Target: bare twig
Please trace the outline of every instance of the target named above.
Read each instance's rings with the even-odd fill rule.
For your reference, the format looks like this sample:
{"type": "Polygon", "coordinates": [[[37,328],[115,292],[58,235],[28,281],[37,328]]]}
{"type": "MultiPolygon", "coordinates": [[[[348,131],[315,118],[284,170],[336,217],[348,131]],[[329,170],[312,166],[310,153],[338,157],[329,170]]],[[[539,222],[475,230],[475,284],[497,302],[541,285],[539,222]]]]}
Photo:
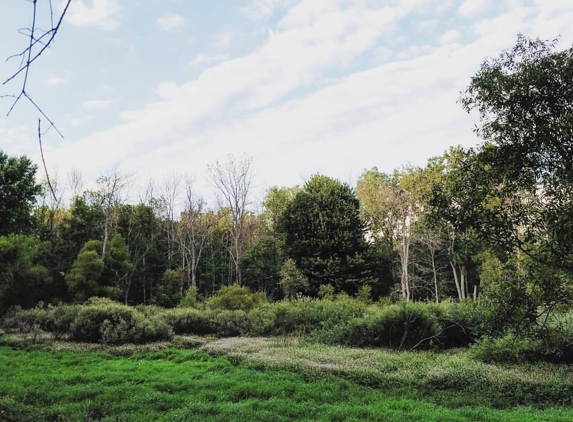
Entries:
{"type": "Polygon", "coordinates": [[[13,110],[23,97],[27,99],[40,113],[50,124],[48,130],[53,127],[57,131],[59,135],[63,137],[62,133],[58,130],[54,123],[46,114],[39,105],[35,102],[27,91],[27,86],[29,78],[31,65],[43,54],[45,50],[51,46],[59,30],[65,16],[71,3],[71,0],[67,0],[63,9],[56,23],[54,25],[54,13],[52,0],[49,0],[50,18],[51,29],[47,30],[42,30],[37,26],[38,16],[38,0],[32,0],[33,7],[32,24],[29,29],[21,29],[20,32],[26,35],[29,39],[28,47],[19,53],[9,57],[7,60],[16,57],[21,57],[22,61],[17,71],[5,80],[1,85],[6,85],[20,76],[24,76],[19,94],[12,95],[7,95],[2,97],[13,97],[14,101],[7,114],[10,115],[13,110]],[[42,34],[37,37],[36,35],[37,31],[42,34]]]}
{"type": "Polygon", "coordinates": [[[51,182],[49,176],[44,156],[42,144],[41,120],[42,119],[38,119],[38,138],[41,155],[42,161],[46,176],[47,183],[49,187],[52,194],[53,198],[56,203],[58,202],[58,199],[51,182]]]}

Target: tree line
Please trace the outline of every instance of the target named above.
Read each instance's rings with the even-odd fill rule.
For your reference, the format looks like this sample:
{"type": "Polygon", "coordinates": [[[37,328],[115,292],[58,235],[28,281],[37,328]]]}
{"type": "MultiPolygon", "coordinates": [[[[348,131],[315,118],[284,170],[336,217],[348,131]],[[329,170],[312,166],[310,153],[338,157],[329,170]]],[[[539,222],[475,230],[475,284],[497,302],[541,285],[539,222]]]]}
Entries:
{"type": "Polygon", "coordinates": [[[552,310],[572,301],[571,276],[573,269],[573,49],[558,51],[555,43],[519,36],[515,47],[485,61],[459,100],[466,111],[478,111],[481,120],[475,131],[484,141],[475,148],[452,147],[423,166],[405,166],[386,174],[375,168],[364,171],[355,187],[325,175],[315,174],[301,186],[269,188],[259,208],[251,200],[253,179],[250,159],[231,157],[209,166],[207,175],[218,197],[216,206],[209,207],[190,179],[175,177],[161,186],[150,185],[138,204],[125,200],[129,179],[116,170],[98,179],[94,189],[84,190],[78,170],[68,176],[72,201],[65,207],[61,198],[48,196],[35,179],[36,166],[27,158],[0,154],[0,313],[15,305],[30,307],[41,301],[81,302],[93,296],[108,297],[129,304],[178,305],[189,290],[207,298],[224,286],[236,284],[264,293],[273,300],[343,294],[409,301],[475,300],[484,297],[500,304],[496,318],[521,324],[548,317],[552,310]]]}

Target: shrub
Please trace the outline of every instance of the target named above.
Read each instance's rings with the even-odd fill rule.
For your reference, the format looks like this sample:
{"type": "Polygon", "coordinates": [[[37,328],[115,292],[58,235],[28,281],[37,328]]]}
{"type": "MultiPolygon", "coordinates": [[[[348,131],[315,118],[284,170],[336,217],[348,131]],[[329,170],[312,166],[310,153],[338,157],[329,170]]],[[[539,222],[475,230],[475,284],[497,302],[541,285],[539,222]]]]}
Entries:
{"type": "Polygon", "coordinates": [[[101,342],[109,344],[142,343],[160,340],[168,340],[172,338],[172,332],[169,326],[158,317],[147,319],[135,309],[112,301],[108,299],[92,299],[82,306],[70,328],[73,339],[78,341],[95,342],[101,342]]]}
{"type": "Polygon", "coordinates": [[[519,335],[519,336],[512,332],[509,332],[504,335],[499,337],[485,336],[474,344],[471,350],[474,357],[485,362],[518,362],[533,361],[542,356],[543,356],[543,341],[540,339],[534,339],[529,336],[519,335]]]}
{"type": "Polygon", "coordinates": [[[372,291],[372,287],[368,285],[363,285],[359,290],[357,295],[356,296],[356,300],[365,304],[368,305],[372,303],[372,297],[371,293],[372,291]]]}
{"type": "Polygon", "coordinates": [[[239,310],[223,310],[215,315],[214,321],[215,320],[217,335],[224,337],[238,336],[247,333],[249,328],[249,320],[248,315],[245,311],[239,310]]]}
{"type": "Polygon", "coordinates": [[[208,307],[212,309],[225,310],[238,310],[249,311],[258,304],[262,303],[267,300],[263,292],[252,293],[248,288],[243,286],[234,285],[232,286],[224,286],[218,291],[216,295],[210,298],[207,302],[208,307]]]}
{"type": "Polygon", "coordinates": [[[435,315],[424,304],[404,303],[386,307],[380,310],[371,309],[362,317],[354,319],[334,330],[332,341],[352,346],[367,347],[388,347],[398,349],[426,348],[436,344],[441,328],[435,315]]]}
{"type": "Polygon", "coordinates": [[[258,306],[248,313],[249,324],[248,327],[248,334],[256,336],[275,335],[277,334],[277,330],[275,326],[275,311],[277,308],[276,304],[266,303],[258,306]]]}
{"type": "Polygon", "coordinates": [[[573,363],[573,325],[570,320],[572,316],[568,313],[560,313],[552,317],[545,326],[532,327],[528,330],[517,333],[509,329],[503,336],[485,336],[477,342],[471,349],[474,357],[486,362],[528,362],[547,361],[555,363],[573,363]]]}
{"type": "Polygon", "coordinates": [[[197,306],[198,302],[198,289],[195,287],[190,287],[186,292],[179,304],[180,307],[188,307],[193,308],[197,306]]]}
{"type": "Polygon", "coordinates": [[[9,331],[15,331],[21,334],[27,334],[37,330],[46,330],[50,325],[50,311],[44,307],[42,302],[40,303],[34,308],[23,310],[19,306],[12,309],[4,316],[2,326],[9,331]]]}
{"type": "Polygon", "coordinates": [[[440,337],[444,347],[468,347],[488,332],[488,327],[491,311],[489,307],[485,302],[467,300],[459,303],[442,303],[438,305],[432,305],[433,310],[443,327],[443,331],[440,337]]]}
{"type": "Polygon", "coordinates": [[[217,334],[217,328],[214,319],[213,311],[201,311],[194,309],[177,308],[164,311],[161,315],[162,320],[170,326],[176,334],[195,334],[199,335],[210,334],[217,334]]]}
{"type": "Polygon", "coordinates": [[[77,316],[81,306],[75,305],[67,305],[61,304],[58,306],[51,307],[51,322],[49,327],[45,327],[47,331],[51,331],[56,339],[60,338],[71,332],[71,327],[77,316]]]}
{"type": "Polygon", "coordinates": [[[303,298],[293,302],[286,301],[275,304],[275,326],[276,334],[288,334],[292,333],[301,334],[309,334],[314,333],[315,337],[320,338],[319,333],[330,328],[362,315],[363,315],[367,306],[349,298],[342,300],[318,300],[303,298]]]}

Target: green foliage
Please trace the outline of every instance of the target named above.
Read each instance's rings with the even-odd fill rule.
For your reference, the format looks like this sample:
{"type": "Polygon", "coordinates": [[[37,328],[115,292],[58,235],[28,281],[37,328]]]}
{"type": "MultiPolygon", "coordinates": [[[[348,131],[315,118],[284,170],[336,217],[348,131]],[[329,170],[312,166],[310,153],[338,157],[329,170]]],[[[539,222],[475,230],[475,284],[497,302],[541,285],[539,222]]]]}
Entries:
{"type": "Polygon", "coordinates": [[[249,332],[250,322],[249,314],[243,310],[223,310],[216,313],[214,317],[214,320],[218,336],[223,337],[229,337],[238,336],[249,332]]]}
{"type": "Polygon", "coordinates": [[[494,294],[498,291],[499,286],[503,279],[504,273],[504,266],[501,261],[492,251],[488,250],[480,254],[478,257],[480,264],[479,276],[480,280],[480,285],[483,294],[488,295],[494,294]]]}
{"type": "MultiPolygon", "coordinates": [[[[535,307],[552,306],[556,303],[569,304],[573,302],[571,279],[573,272],[573,171],[572,137],[573,117],[570,111],[573,81],[573,47],[559,52],[555,50],[555,43],[519,36],[515,47],[485,61],[462,96],[461,103],[467,111],[478,110],[481,123],[476,132],[486,141],[478,150],[464,153],[457,168],[450,177],[455,206],[450,208],[449,221],[458,228],[464,227],[475,231],[482,239],[512,255],[523,253],[531,259],[529,274],[504,275],[502,284],[513,283],[513,287],[497,293],[498,299],[505,295],[507,300],[518,299],[518,306],[506,305],[524,316],[513,321],[535,322],[535,307]]],[[[524,327],[514,326],[517,331],[524,327]]]]}
{"type": "Polygon", "coordinates": [[[278,287],[279,282],[282,256],[281,251],[281,241],[275,236],[269,235],[265,235],[247,247],[242,258],[242,273],[243,285],[246,285],[253,289],[266,292],[269,297],[280,298],[280,293],[278,287]]]}
{"type": "Polygon", "coordinates": [[[543,341],[539,338],[535,339],[529,336],[518,335],[513,332],[509,332],[504,335],[495,337],[487,336],[478,341],[472,348],[472,356],[485,362],[516,362],[537,361],[543,354],[543,341]]]}
{"type": "Polygon", "coordinates": [[[324,284],[319,286],[318,293],[318,297],[325,300],[334,300],[335,296],[335,291],[334,286],[326,284],[324,284]]]}
{"type": "Polygon", "coordinates": [[[371,310],[361,317],[351,320],[345,325],[335,328],[332,341],[336,343],[362,347],[388,347],[400,350],[405,349],[411,349],[426,348],[438,344],[441,327],[438,320],[428,307],[421,304],[403,302],[403,303],[388,306],[379,310],[371,310]]]}
{"type": "Polygon", "coordinates": [[[51,316],[48,310],[41,303],[34,308],[24,310],[19,307],[15,307],[5,314],[2,320],[2,325],[6,330],[19,332],[21,334],[27,334],[37,329],[48,330],[51,324],[51,316]]]}
{"type": "Polygon", "coordinates": [[[135,309],[103,298],[93,298],[81,307],[70,329],[72,337],[75,341],[100,342],[108,344],[143,343],[160,340],[170,340],[173,334],[169,326],[159,318],[146,318],[135,309]]]}
{"type": "Polygon", "coordinates": [[[322,175],[312,177],[288,204],[278,220],[276,229],[284,238],[286,255],[295,261],[296,265],[309,280],[311,294],[316,295],[320,284],[331,284],[339,291],[355,294],[363,283],[372,281],[371,258],[371,250],[365,239],[365,226],[359,215],[359,203],[354,191],[346,184],[322,175]]]}
{"type": "Polygon", "coordinates": [[[0,316],[11,306],[18,305],[33,307],[42,296],[43,289],[49,288],[51,281],[51,277],[47,269],[37,262],[40,245],[38,241],[30,236],[12,234],[7,236],[0,236],[0,316]]]}
{"type": "Polygon", "coordinates": [[[188,308],[193,308],[197,306],[198,304],[198,289],[195,287],[191,287],[189,288],[188,288],[183,297],[179,303],[180,308],[181,307],[188,308]]]}
{"type": "Polygon", "coordinates": [[[130,261],[129,250],[121,234],[117,233],[110,240],[108,249],[104,258],[104,263],[106,268],[106,272],[109,273],[110,279],[112,280],[114,287],[120,287],[122,293],[126,301],[129,286],[128,281],[128,273],[133,270],[133,265],[130,261]]]}
{"type": "Polygon", "coordinates": [[[509,329],[503,333],[494,336],[488,335],[477,341],[471,350],[473,356],[485,362],[506,362],[517,363],[546,361],[558,363],[573,363],[573,314],[569,310],[565,311],[558,311],[549,315],[544,325],[532,325],[521,331],[509,329]]]}
{"type": "Polygon", "coordinates": [[[182,272],[179,270],[167,269],[162,276],[161,283],[157,286],[155,295],[153,301],[157,305],[165,307],[174,307],[178,305],[182,299],[182,293],[184,280],[182,272]]]}
{"type": "Polygon", "coordinates": [[[10,157],[0,149],[0,236],[4,236],[12,233],[27,234],[32,227],[32,208],[36,200],[36,196],[40,194],[41,190],[41,186],[36,183],[35,179],[36,167],[28,157],[10,157]]]}
{"type": "Polygon", "coordinates": [[[275,229],[278,220],[285,210],[287,206],[293,199],[300,189],[297,185],[291,188],[273,186],[267,190],[266,195],[262,203],[265,210],[263,214],[265,221],[268,221],[270,231],[275,229]]]}
{"type": "Polygon", "coordinates": [[[292,302],[283,301],[278,303],[272,304],[272,310],[275,315],[274,329],[277,334],[282,334],[315,335],[326,328],[330,328],[342,324],[351,319],[360,316],[365,312],[365,305],[353,300],[345,301],[321,300],[314,300],[306,298],[302,298],[292,302]]]}
{"type": "Polygon", "coordinates": [[[361,287],[356,296],[356,299],[360,302],[365,304],[368,305],[372,303],[372,298],[371,294],[372,290],[372,287],[368,285],[365,285],[361,287]]]}
{"type": "Polygon", "coordinates": [[[78,313],[80,310],[80,306],[76,305],[71,305],[61,304],[57,306],[48,306],[50,320],[48,325],[43,329],[50,332],[51,332],[56,339],[58,339],[71,332],[71,327],[77,317],[78,313]]]}
{"type": "Polygon", "coordinates": [[[308,279],[304,275],[296,266],[295,261],[289,258],[282,266],[280,272],[281,279],[280,283],[285,299],[291,300],[295,298],[297,294],[304,293],[309,287],[308,279]]]}
{"type": "Polygon", "coordinates": [[[101,255],[102,242],[95,240],[87,242],[80,251],[72,266],[70,272],[66,275],[66,279],[70,292],[77,302],[85,301],[87,298],[98,295],[101,289],[99,281],[101,275],[104,267],[104,262],[101,255]]]}
{"type": "Polygon", "coordinates": [[[266,299],[265,294],[261,292],[253,293],[247,287],[236,285],[224,286],[217,292],[217,294],[207,300],[207,306],[212,309],[229,310],[239,310],[248,311],[258,304],[263,303],[266,299]]]}
{"type": "Polygon", "coordinates": [[[198,335],[217,334],[217,327],[214,321],[214,313],[210,311],[202,311],[195,309],[178,308],[167,310],[161,313],[161,318],[170,326],[176,334],[196,334],[198,335]]]}
{"type": "Polygon", "coordinates": [[[467,347],[471,345],[478,339],[491,332],[490,320],[492,312],[490,304],[484,301],[465,300],[457,303],[451,303],[445,302],[434,305],[428,305],[432,310],[438,319],[442,327],[442,332],[439,339],[442,348],[463,347],[467,347]]]}

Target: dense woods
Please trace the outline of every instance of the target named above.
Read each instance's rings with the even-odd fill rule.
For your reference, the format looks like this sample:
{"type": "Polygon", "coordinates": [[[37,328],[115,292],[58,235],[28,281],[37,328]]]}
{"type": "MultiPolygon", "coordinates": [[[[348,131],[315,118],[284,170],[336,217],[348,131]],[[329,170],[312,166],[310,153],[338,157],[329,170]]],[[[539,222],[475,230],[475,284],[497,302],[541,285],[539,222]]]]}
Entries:
{"type": "Polygon", "coordinates": [[[137,204],[126,200],[132,179],[116,169],[98,179],[93,189],[83,190],[80,170],[69,173],[67,182],[54,178],[55,196],[35,179],[37,167],[27,158],[0,152],[0,312],[9,326],[44,311],[45,330],[63,330],[82,340],[118,342],[118,320],[135,328],[127,340],[136,342],[168,337],[170,332],[250,334],[312,333],[323,341],[353,345],[403,347],[466,346],[479,339],[481,347],[521,339],[525,352],[559,359],[573,340],[573,327],[565,323],[572,299],[573,243],[573,49],[558,51],[552,43],[520,37],[514,48],[484,62],[459,101],[467,111],[478,111],[481,121],[476,131],[483,141],[477,148],[453,147],[419,167],[403,166],[387,174],[375,168],[364,170],[355,187],[322,174],[314,175],[301,186],[271,187],[260,205],[253,202],[253,179],[250,158],[230,156],[210,166],[207,175],[218,202],[208,205],[190,178],[182,175],[148,185],[137,204]],[[58,312],[69,325],[57,328],[58,312]],[[295,322],[294,307],[303,315],[295,322]]]}

